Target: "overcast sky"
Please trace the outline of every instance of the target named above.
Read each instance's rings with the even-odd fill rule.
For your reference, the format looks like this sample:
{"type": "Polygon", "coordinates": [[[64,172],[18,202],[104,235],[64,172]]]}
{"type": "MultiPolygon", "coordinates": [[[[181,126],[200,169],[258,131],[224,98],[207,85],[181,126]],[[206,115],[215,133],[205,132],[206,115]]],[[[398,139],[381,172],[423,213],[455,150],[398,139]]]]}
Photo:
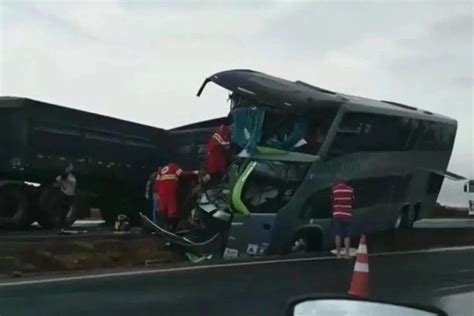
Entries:
{"type": "MultiPolygon", "coordinates": [[[[299,1],[276,2],[266,1],[119,1],[0,1],[0,94],[27,97],[165,128],[224,115],[228,111],[227,92],[214,86],[207,89],[201,98],[194,97],[204,77],[219,71],[236,68],[249,68],[293,80],[297,79],[336,91],[378,99],[392,100],[451,116],[459,121],[459,129],[449,170],[474,178],[473,41],[473,2],[450,1],[440,2],[413,1],[333,2],[299,1]]],[[[446,183],[440,198],[442,203],[465,205],[466,197],[460,186],[446,183]]]]}

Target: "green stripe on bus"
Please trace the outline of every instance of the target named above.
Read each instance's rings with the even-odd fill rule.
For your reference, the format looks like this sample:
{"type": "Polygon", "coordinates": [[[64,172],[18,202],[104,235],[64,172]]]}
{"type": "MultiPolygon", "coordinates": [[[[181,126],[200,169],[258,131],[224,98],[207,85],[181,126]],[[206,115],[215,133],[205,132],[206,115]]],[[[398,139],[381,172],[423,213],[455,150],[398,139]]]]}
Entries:
{"type": "Polygon", "coordinates": [[[257,146],[257,152],[259,153],[273,155],[281,155],[288,154],[288,151],[283,150],[274,148],[259,146],[257,146]]]}
{"type": "Polygon", "coordinates": [[[248,177],[257,164],[255,161],[251,161],[246,167],[239,178],[238,179],[233,189],[232,194],[232,205],[234,209],[235,212],[240,213],[243,215],[248,215],[249,213],[248,209],[243,202],[241,198],[243,188],[248,177]]]}

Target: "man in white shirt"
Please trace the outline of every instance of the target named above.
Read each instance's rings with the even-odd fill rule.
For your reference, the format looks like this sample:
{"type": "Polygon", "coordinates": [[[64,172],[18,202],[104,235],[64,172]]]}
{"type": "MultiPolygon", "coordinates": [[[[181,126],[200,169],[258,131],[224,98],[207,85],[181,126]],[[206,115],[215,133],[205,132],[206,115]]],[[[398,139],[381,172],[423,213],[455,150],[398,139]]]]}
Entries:
{"type": "Polygon", "coordinates": [[[59,200],[57,206],[57,212],[58,216],[57,227],[58,233],[62,233],[64,229],[65,221],[66,217],[71,206],[74,198],[76,186],[76,179],[73,173],[74,168],[71,162],[66,168],[64,173],[56,178],[56,186],[60,188],[59,193],[59,200]]]}

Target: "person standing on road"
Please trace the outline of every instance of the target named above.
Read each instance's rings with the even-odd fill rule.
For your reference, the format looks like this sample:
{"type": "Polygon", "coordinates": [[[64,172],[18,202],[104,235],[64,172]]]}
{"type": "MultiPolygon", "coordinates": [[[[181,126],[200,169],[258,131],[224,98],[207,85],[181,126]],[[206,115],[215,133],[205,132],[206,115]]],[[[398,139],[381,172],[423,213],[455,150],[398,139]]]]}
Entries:
{"type": "Polygon", "coordinates": [[[156,223],[158,222],[159,209],[158,206],[158,195],[156,190],[155,189],[155,181],[157,181],[157,176],[158,178],[159,174],[161,168],[159,166],[155,171],[151,173],[146,184],[145,193],[145,198],[147,202],[147,207],[149,207],[150,208],[149,219],[156,223]]]}
{"type": "Polygon", "coordinates": [[[352,209],[354,197],[354,189],[343,181],[337,181],[331,188],[331,197],[332,207],[333,225],[335,236],[335,242],[338,259],[341,257],[341,240],[344,239],[345,254],[345,258],[349,258],[350,244],[350,237],[352,221],[352,209]]]}
{"type": "Polygon", "coordinates": [[[73,173],[74,167],[71,162],[65,169],[64,173],[56,178],[55,186],[59,188],[59,196],[58,203],[56,209],[58,217],[57,224],[57,230],[59,234],[63,233],[65,224],[66,217],[71,206],[75,195],[75,191],[77,182],[75,177],[73,173]]]}

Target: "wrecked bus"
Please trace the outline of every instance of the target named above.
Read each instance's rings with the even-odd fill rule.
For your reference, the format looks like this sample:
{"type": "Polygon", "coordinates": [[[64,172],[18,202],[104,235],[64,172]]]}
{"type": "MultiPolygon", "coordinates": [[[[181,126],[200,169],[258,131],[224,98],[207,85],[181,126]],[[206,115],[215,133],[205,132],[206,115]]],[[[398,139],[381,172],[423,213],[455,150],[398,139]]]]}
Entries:
{"type": "MultiPolygon", "coordinates": [[[[235,154],[223,183],[207,190],[200,197],[194,213],[198,218],[198,229],[184,237],[174,235],[168,237],[176,243],[195,251],[203,253],[217,252],[227,258],[299,251],[317,250],[331,245],[331,219],[329,189],[336,179],[344,180],[354,187],[356,196],[353,214],[353,235],[411,226],[415,220],[428,216],[437,198],[445,176],[455,178],[457,176],[446,171],[455,139],[457,122],[450,118],[396,102],[374,100],[334,92],[299,81],[292,82],[250,70],[232,70],[218,73],[207,78],[199,90],[198,97],[207,84],[212,82],[230,91],[232,134],[232,144],[235,154]]],[[[185,131],[192,133],[192,126],[185,131]]]]}

